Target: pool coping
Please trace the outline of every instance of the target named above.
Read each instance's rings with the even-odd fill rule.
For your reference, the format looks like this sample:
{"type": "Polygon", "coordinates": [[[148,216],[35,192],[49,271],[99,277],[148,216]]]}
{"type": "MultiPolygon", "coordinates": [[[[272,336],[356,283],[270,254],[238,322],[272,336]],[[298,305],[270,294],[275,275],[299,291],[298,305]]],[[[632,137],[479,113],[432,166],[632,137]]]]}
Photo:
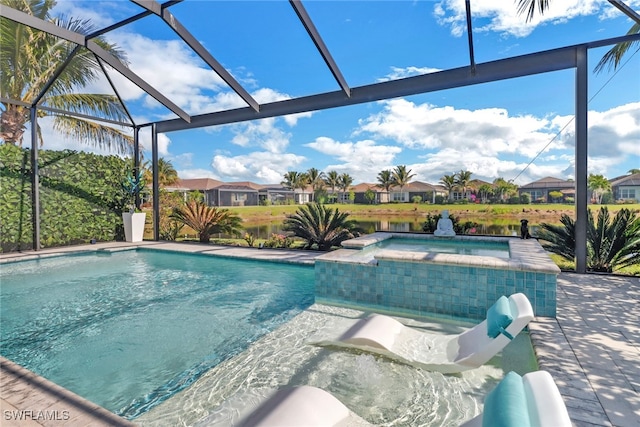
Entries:
{"type": "MultiPolygon", "coordinates": [[[[640,385],[637,364],[628,361],[640,359],[640,334],[615,323],[617,312],[638,317],[637,307],[640,307],[640,278],[624,276],[560,273],[558,280],[558,318],[538,317],[529,324],[529,331],[540,369],[549,371],[559,387],[574,426],[637,426],[640,422],[640,385]],[[616,299],[615,313],[605,312],[610,307],[597,303],[601,298],[616,299]],[[583,346],[579,340],[588,335],[590,346],[583,346]],[[596,349],[602,354],[593,355],[596,349]]],[[[105,409],[87,401],[84,406],[77,404],[84,399],[2,357],[0,399],[2,410],[17,410],[23,413],[50,410],[68,405],[88,416],[99,416],[91,422],[76,422],[77,416],[65,421],[43,422],[32,421],[11,424],[11,420],[3,420],[3,425],[43,425],[70,426],[91,424],[97,426],[117,425],[100,416],[116,416],[105,409]],[[22,393],[13,393],[4,380],[9,371],[5,366],[21,372],[16,377],[26,380],[22,393]]],[[[145,241],[136,243],[117,242],[50,249],[0,255],[0,263],[101,250],[126,250],[140,247],[248,258],[259,257],[258,259],[313,264],[315,258],[327,255],[315,252],[287,250],[227,247],[202,244],[145,241]]],[[[126,420],[120,419],[128,425],[136,425],[126,420]]]]}
{"type": "Polygon", "coordinates": [[[447,241],[454,237],[438,237],[428,234],[411,234],[387,232],[378,232],[348,240],[342,243],[343,248],[319,256],[318,259],[328,262],[343,262],[357,264],[376,264],[378,260],[389,260],[409,262],[426,262],[436,264],[452,264],[463,266],[509,270],[513,270],[552,274],[559,274],[561,270],[551,259],[536,239],[523,239],[516,237],[471,236],[465,235],[454,236],[456,240],[470,241],[489,240],[495,242],[508,242],[510,255],[509,259],[489,256],[464,255],[430,252],[416,252],[382,249],[374,255],[374,259],[366,262],[352,257],[366,247],[394,237],[447,241]]]}

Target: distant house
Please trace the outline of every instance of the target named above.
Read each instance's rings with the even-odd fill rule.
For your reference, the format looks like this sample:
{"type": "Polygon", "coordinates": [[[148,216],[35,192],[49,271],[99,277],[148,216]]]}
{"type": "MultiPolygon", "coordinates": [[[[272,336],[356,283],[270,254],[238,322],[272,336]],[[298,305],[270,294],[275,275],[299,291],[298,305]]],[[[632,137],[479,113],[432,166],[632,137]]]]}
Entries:
{"type": "Polygon", "coordinates": [[[575,181],[565,180],[551,177],[547,177],[525,185],[518,188],[519,195],[528,194],[530,198],[531,202],[547,203],[556,201],[549,194],[552,192],[558,192],[562,193],[562,200],[568,197],[575,197],[575,181]]]}
{"type": "Polygon", "coordinates": [[[480,199],[481,197],[478,190],[482,185],[488,185],[494,187],[492,183],[477,179],[474,179],[469,182],[464,192],[462,189],[457,189],[451,192],[451,200],[457,201],[458,200],[467,200],[480,199]]]}
{"type": "MultiPolygon", "coordinates": [[[[389,196],[384,189],[377,187],[377,184],[365,183],[361,183],[350,187],[349,191],[353,191],[355,196],[354,203],[363,204],[371,204],[386,203],[389,196]],[[367,200],[366,194],[369,189],[374,193],[374,197],[373,201],[367,200]]],[[[348,192],[347,195],[348,198],[348,192]]]]}
{"type": "Polygon", "coordinates": [[[179,192],[183,194],[185,201],[189,192],[197,191],[203,194],[204,198],[204,203],[210,206],[257,206],[267,200],[273,204],[285,204],[289,200],[294,200],[294,191],[284,188],[281,184],[263,185],[258,184],[248,181],[227,183],[208,178],[202,178],[198,179],[180,179],[175,185],[164,188],[168,191],[179,192]]]}
{"type": "Polygon", "coordinates": [[[257,206],[259,202],[258,189],[248,183],[225,183],[227,184],[222,184],[212,190],[214,199],[213,200],[212,206],[257,206]]]}
{"type": "Polygon", "coordinates": [[[285,187],[280,184],[269,184],[261,186],[258,192],[259,203],[264,205],[267,204],[289,204],[289,201],[294,201],[295,199],[293,190],[289,189],[285,187]]]}
{"type": "Polygon", "coordinates": [[[610,181],[611,186],[614,197],[617,201],[622,201],[635,200],[636,202],[640,202],[640,173],[638,173],[622,177],[616,178],[610,181]]]}
{"type": "Polygon", "coordinates": [[[213,193],[213,189],[223,184],[223,182],[209,178],[199,178],[195,179],[179,179],[177,183],[171,186],[168,186],[163,189],[172,192],[180,192],[186,202],[188,193],[192,191],[197,191],[203,194],[204,198],[204,203],[208,205],[214,205],[213,203],[215,199],[213,193]]]}
{"type": "Polygon", "coordinates": [[[403,189],[407,191],[408,195],[408,201],[413,201],[415,197],[420,197],[421,202],[428,202],[435,203],[435,197],[439,195],[445,197],[447,196],[447,191],[443,186],[435,185],[419,181],[413,181],[405,186],[403,189]]]}

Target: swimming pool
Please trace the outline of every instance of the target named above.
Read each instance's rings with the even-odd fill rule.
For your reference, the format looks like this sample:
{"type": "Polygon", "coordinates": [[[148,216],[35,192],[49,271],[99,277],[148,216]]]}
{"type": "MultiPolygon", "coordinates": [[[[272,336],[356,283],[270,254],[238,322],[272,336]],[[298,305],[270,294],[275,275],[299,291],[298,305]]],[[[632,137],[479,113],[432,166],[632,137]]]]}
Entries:
{"type": "Polygon", "coordinates": [[[139,249],[116,252],[94,252],[90,255],[70,256],[3,264],[0,273],[0,346],[3,356],[120,415],[132,419],[188,386],[206,371],[247,348],[251,343],[299,313],[314,302],[314,273],[312,267],[139,249]]]}
{"type": "MultiPolygon", "coordinates": [[[[284,387],[311,385],[330,392],[351,410],[374,426],[458,426],[481,412],[485,395],[511,370],[522,374],[538,369],[528,333],[521,333],[497,356],[481,367],[454,375],[446,375],[395,362],[385,358],[355,351],[343,351],[309,344],[335,335],[336,331],[344,331],[356,319],[366,316],[365,312],[349,308],[314,304],[288,322],[256,341],[245,351],[221,363],[202,376],[192,385],[136,419],[136,423],[143,427],[163,427],[167,425],[188,425],[200,427],[224,427],[237,424],[240,411],[246,408],[255,408],[264,397],[274,390],[284,387]]],[[[415,329],[442,334],[459,333],[474,323],[430,318],[402,319],[415,329]]]]}
{"type": "Polygon", "coordinates": [[[503,237],[466,236],[442,237],[425,234],[377,232],[342,242],[343,248],[318,257],[315,262],[316,284],[316,302],[370,307],[376,309],[388,309],[421,315],[433,313],[470,319],[483,319],[488,308],[501,296],[521,292],[527,296],[533,306],[536,315],[556,316],[556,279],[560,270],[537,240],[503,237]],[[494,254],[464,254],[465,247],[486,249],[508,246],[508,258],[499,257],[494,254]],[[448,253],[437,250],[424,250],[429,246],[446,244],[457,248],[458,253],[448,253]],[[394,242],[406,242],[407,238],[414,240],[409,244],[403,243],[401,248],[393,248],[394,242]]]}
{"type": "Polygon", "coordinates": [[[504,259],[508,259],[510,255],[508,242],[500,240],[466,240],[462,241],[449,238],[421,238],[399,237],[394,237],[380,241],[371,248],[366,248],[365,251],[373,252],[373,249],[382,249],[409,252],[433,252],[445,254],[450,254],[494,257],[504,259]]]}

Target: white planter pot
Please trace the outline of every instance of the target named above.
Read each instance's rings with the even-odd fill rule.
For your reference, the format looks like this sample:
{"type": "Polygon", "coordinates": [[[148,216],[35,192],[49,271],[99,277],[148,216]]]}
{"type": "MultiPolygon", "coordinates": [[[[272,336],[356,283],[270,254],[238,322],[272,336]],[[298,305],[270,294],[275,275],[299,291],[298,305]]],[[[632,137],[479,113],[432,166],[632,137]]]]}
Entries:
{"type": "Polygon", "coordinates": [[[143,240],[144,230],[145,225],[146,213],[127,213],[122,214],[124,226],[125,236],[125,240],[128,242],[138,242],[143,240]]]}

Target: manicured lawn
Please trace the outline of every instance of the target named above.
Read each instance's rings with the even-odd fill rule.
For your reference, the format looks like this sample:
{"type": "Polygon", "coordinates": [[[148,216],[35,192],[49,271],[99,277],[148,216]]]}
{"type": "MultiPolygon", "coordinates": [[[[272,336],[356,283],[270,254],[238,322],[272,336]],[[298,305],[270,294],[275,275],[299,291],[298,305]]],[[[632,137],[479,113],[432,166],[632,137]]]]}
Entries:
{"type": "MultiPolygon", "coordinates": [[[[398,216],[424,216],[428,213],[437,214],[446,209],[453,215],[464,217],[489,217],[493,218],[500,217],[519,217],[526,215],[531,220],[537,218],[545,219],[552,218],[559,219],[562,212],[574,217],[575,209],[573,205],[563,204],[520,204],[516,205],[488,204],[448,204],[444,205],[426,204],[400,203],[392,204],[367,205],[361,204],[334,204],[330,206],[357,216],[377,216],[381,215],[398,216]]],[[[282,206],[252,206],[227,208],[232,212],[236,213],[246,221],[251,222],[257,219],[266,219],[270,217],[274,219],[283,218],[288,214],[293,214],[297,209],[299,205],[286,205],[282,206]]],[[[612,204],[607,206],[610,212],[614,214],[623,207],[640,212],[640,204],[612,204]]],[[[589,208],[595,212],[599,210],[602,205],[590,205],[589,208]]]]}

